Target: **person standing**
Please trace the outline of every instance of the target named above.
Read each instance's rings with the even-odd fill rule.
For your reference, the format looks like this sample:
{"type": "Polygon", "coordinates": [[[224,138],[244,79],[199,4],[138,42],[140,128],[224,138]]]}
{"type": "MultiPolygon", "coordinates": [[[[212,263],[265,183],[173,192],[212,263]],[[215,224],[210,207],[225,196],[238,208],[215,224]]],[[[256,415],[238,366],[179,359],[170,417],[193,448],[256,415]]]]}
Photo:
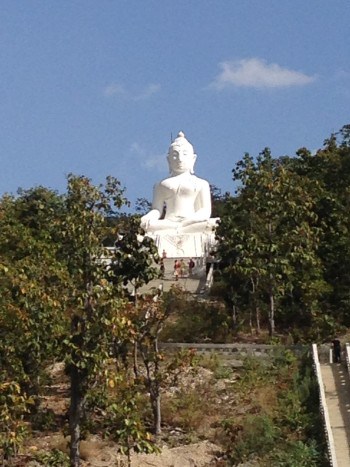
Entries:
{"type": "Polygon", "coordinates": [[[333,354],[334,362],[336,363],[340,363],[341,361],[341,342],[339,341],[340,340],[336,338],[332,341],[333,349],[333,354]]]}
{"type": "Polygon", "coordinates": [[[182,279],[185,275],[186,269],[186,265],[184,259],[181,259],[180,264],[180,276],[182,279]]]}
{"type": "Polygon", "coordinates": [[[178,281],[180,269],[181,265],[179,261],[176,259],[174,262],[174,273],[175,281],[178,281]]]}
{"type": "Polygon", "coordinates": [[[194,268],[195,266],[195,264],[192,258],[190,258],[188,265],[189,272],[189,276],[191,276],[194,268]]]}
{"type": "Polygon", "coordinates": [[[165,267],[163,258],[161,258],[160,263],[160,275],[162,279],[164,279],[165,271],[165,267]]]}

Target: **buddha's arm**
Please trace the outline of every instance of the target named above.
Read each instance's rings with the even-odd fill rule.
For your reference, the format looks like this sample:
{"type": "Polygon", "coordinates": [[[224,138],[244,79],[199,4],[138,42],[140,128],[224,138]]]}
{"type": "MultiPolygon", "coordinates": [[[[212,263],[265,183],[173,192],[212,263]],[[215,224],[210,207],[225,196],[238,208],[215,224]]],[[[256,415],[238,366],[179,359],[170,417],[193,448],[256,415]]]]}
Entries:
{"type": "Polygon", "coordinates": [[[211,215],[211,201],[210,188],[208,183],[204,180],[195,202],[195,211],[190,218],[185,220],[183,223],[184,226],[188,225],[192,223],[200,222],[205,221],[209,219],[211,215]]]}
{"type": "Polygon", "coordinates": [[[146,215],[142,216],[141,221],[141,225],[144,227],[152,221],[160,219],[163,209],[164,201],[161,192],[161,188],[159,184],[154,185],[153,196],[152,208],[146,215]]]}

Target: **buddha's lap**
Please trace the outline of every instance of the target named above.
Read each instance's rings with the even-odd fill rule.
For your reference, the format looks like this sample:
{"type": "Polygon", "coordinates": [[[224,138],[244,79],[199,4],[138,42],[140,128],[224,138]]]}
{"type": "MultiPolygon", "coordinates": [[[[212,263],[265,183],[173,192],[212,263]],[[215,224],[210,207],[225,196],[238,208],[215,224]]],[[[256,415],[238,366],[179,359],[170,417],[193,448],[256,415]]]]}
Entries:
{"type": "Polygon", "coordinates": [[[177,222],[166,219],[161,220],[153,221],[149,224],[146,230],[155,234],[159,233],[160,234],[164,234],[165,232],[170,234],[189,233],[205,233],[212,232],[214,227],[217,223],[217,218],[210,218],[203,221],[194,222],[183,226],[181,222],[177,222]]]}

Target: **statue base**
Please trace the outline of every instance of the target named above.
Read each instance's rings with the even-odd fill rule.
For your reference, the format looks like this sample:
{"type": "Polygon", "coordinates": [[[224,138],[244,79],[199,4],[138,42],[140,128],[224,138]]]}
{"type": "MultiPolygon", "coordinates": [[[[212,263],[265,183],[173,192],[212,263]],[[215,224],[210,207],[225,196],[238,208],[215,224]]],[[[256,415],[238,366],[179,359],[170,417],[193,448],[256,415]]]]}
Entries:
{"type": "Polygon", "coordinates": [[[215,247],[216,243],[214,232],[208,233],[189,233],[185,234],[163,233],[147,233],[146,235],[154,240],[159,252],[160,257],[166,255],[167,258],[182,258],[191,257],[196,258],[208,256],[215,247]]]}

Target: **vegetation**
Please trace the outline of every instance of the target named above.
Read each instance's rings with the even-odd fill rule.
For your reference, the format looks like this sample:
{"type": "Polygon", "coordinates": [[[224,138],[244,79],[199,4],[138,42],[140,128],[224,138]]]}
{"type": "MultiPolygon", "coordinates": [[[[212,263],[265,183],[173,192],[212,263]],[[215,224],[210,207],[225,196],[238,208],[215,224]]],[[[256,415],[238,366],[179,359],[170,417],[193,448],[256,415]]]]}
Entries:
{"type": "Polygon", "coordinates": [[[275,354],[267,361],[247,357],[242,368],[232,369],[227,362],[216,357],[199,359],[192,369],[194,376],[190,388],[187,378],[178,384],[176,393],[166,398],[164,410],[166,421],[175,420],[177,426],[184,430],[184,438],[193,442],[204,437],[222,446],[223,454],[222,459],[226,459],[227,465],[236,465],[251,460],[262,466],[278,465],[313,466],[326,466],[322,441],[322,433],[318,431],[322,426],[317,406],[318,395],[308,357],[297,356],[276,346],[275,354]]]}
{"type": "Polygon", "coordinates": [[[240,419],[236,417],[223,420],[222,425],[225,433],[230,439],[228,455],[234,465],[252,457],[258,457],[260,465],[296,465],[304,466],[308,465],[317,466],[327,465],[320,442],[322,435],[318,430],[322,425],[317,409],[317,389],[311,374],[311,366],[306,357],[298,358],[290,352],[276,348],[275,359],[268,365],[253,360],[246,362],[245,373],[240,382],[242,395],[250,406],[247,416],[240,419]]]}
{"type": "Polygon", "coordinates": [[[43,188],[20,192],[18,197],[5,196],[1,201],[0,210],[1,235],[0,240],[1,273],[2,277],[0,311],[2,344],[0,350],[4,393],[11,391],[4,399],[7,409],[4,415],[7,427],[12,425],[9,438],[5,436],[2,443],[4,460],[17,453],[17,442],[22,437],[24,419],[30,403],[34,414],[38,404],[47,365],[56,358],[65,361],[66,371],[70,379],[69,431],[70,435],[70,461],[72,466],[80,465],[79,443],[82,437],[81,426],[85,417],[85,403],[89,390],[100,376],[104,374],[113,342],[127,332],[129,322],[121,316],[121,310],[127,294],[122,286],[136,277],[139,285],[157,274],[151,263],[156,257],[156,248],[146,239],[137,240],[137,224],[130,222],[129,235],[135,238],[131,251],[127,236],[119,242],[116,253],[110,253],[103,245],[103,240],[111,232],[107,220],[118,215],[118,211],[125,202],[119,182],[111,177],[107,179],[105,186],[94,187],[88,178],[69,175],[66,195],[61,196],[43,188]],[[17,401],[12,409],[7,401],[17,401]],[[133,263],[130,267],[130,257],[133,252],[133,263]]]}
{"type": "MultiPolygon", "coordinates": [[[[350,325],[350,280],[350,126],[346,127],[325,141],[324,147],[314,154],[303,148],[293,157],[273,158],[267,148],[256,158],[246,154],[233,171],[233,180],[239,185],[235,196],[222,195],[218,188],[212,187],[214,211],[221,219],[217,232],[219,266],[215,273],[215,284],[209,298],[197,300],[175,288],[163,296],[159,290],[138,298],[138,288],[159,275],[153,264],[159,259],[156,248],[140,227],[138,215],[128,216],[121,211],[127,201],[119,181],[109,176],[104,185],[94,186],[87,177],[68,175],[67,191],[62,195],[43,187],[20,191],[16,196],[4,195],[0,201],[0,461],[4,465],[15,465],[22,455],[43,465],[81,466],[81,442],[90,434],[105,435],[118,443],[116,449],[126,454],[129,466],[134,452],[157,452],[160,441],[172,444],[208,439],[220,446],[220,461],[233,465],[252,459],[263,465],[323,466],[322,436],[318,431],[317,398],[308,360],[277,347],[275,355],[268,361],[245,360],[243,368],[234,368],[214,357],[202,360],[192,352],[166,356],[160,349],[159,340],[190,342],[231,342],[244,334],[268,335],[271,343],[284,334],[296,341],[323,340],[350,325]],[[70,444],[68,454],[53,445],[52,450],[29,454],[21,447],[34,431],[56,430],[69,435],[70,444]],[[58,383],[67,399],[67,407],[59,413],[42,403],[52,388],[52,368],[59,363],[65,366],[58,383]]],[[[147,200],[139,199],[137,210],[141,214],[148,206],[147,200]]]]}
{"type": "Polygon", "coordinates": [[[349,207],[349,173],[350,159],[349,126],[345,126],[338,134],[325,141],[325,146],[313,155],[305,149],[299,150],[295,158],[285,157],[274,159],[267,148],[255,159],[247,153],[233,171],[233,179],[239,183],[236,196],[226,199],[221,222],[217,230],[219,242],[218,255],[222,258],[220,279],[224,284],[226,301],[232,309],[236,323],[244,321],[253,331],[260,332],[261,325],[268,326],[271,337],[277,330],[289,330],[296,339],[320,339],[331,336],[349,323],[349,293],[350,277],[348,273],[350,212],[349,207]]]}

